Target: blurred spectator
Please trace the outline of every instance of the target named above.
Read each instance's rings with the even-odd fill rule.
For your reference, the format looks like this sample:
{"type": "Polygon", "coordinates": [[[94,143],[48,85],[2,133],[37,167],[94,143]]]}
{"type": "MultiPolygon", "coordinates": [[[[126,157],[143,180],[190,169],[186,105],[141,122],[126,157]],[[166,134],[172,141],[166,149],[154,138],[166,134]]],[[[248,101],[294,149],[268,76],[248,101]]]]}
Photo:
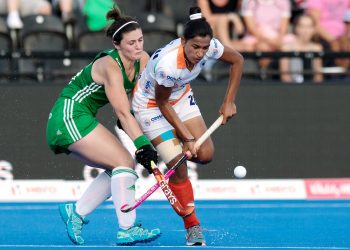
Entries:
{"type": "Polygon", "coordinates": [[[106,13],[111,9],[112,9],[113,5],[116,4],[113,0],[85,0],[85,3],[83,7],[83,14],[85,15],[86,19],[86,23],[90,31],[99,31],[105,28],[108,24],[108,22],[106,18],[106,13]]]}
{"type": "MultiPolygon", "coordinates": [[[[322,63],[321,58],[310,58],[304,59],[297,57],[299,58],[282,58],[280,61],[281,81],[288,83],[301,83],[305,80],[303,72],[307,70],[311,71],[315,73],[305,75],[306,78],[309,78],[315,82],[319,82],[323,81],[323,76],[321,72],[322,67],[322,63]]],[[[304,14],[296,17],[294,21],[294,27],[295,39],[293,42],[287,43],[282,46],[282,51],[289,52],[319,52],[323,50],[321,44],[313,41],[314,37],[316,33],[316,25],[315,21],[311,16],[304,14]]]]}
{"type": "Polygon", "coordinates": [[[52,13],[52,9],[50,3],[45,0],[0,0],[0,13],[4,13],[7,14],[7,24],[10,29],[22,29],[23,25],[21,17],[34,14],[51,15],[52,13]]]}
{"type": "MultiPolygon", "coordinates": [[[[350,9],[348,9],[345,14],[343,19],[346,26],[346,31],[344,35],[343,35],[338,39],[338,43],[334,47],[334,51],[343,51],[350,52],[350,9]]],[[[335,60],[336,64],[341,67],[345,69],[345,70],[349,70],[350,68],[350,59],[349,57],[347,58],[340,58],[335,60]]]]}
{"type": "Polygon", "coordinates": [[[75,23],[76,22],[76,18],[74,12],[77,9],[79,9],[79,0],[51,0],[51,1],[54,11],[60,15],[63,22],[65,24],[75,23]]]}
{"type": "Polygon", "coordinates": [[[290,0],[292,13],[290,14],[292,14],[291,18],[291,22],[294,22],[295,17],[297,17],[302,14],[304,13],[305,6],[306,2],[306,0],[290,0]]]}
{"type": "Polygon", "coordinates": [[[315,19],[317,32],[320,37],[325,50],[332,50],[339,45],[337,45],[337,39],[341,36],[345,34],[345,25],[343,21],[343,18],[347,9],[350,8],[350,0],[307,0],[306,5],[306,11],[315,19]]]}
{"type": "Polygon", "coordinates": [[[214,31],[214,35],[225,45],[234,48],[238,50],[242,50],[242,46],[240,42],[234,38],[241,36],[244,32],[244,26],[242,21],[238,13],[241,5],[241,0],[197,0],[198,6],[201,8],[204,15],[214,31]]]}
{"type": "MultiPolygon", "coordinates": [[[[289,23],[291,14],[290,0],[243,0],[242,5],[242,14],[248,33],[242,40],[245,51],[276,51],[281,49],[283,43],[291,42],[293,39],[293,35],[288,34],[289,23]]],[[[266,70],[270,62],[270,59],[266,58],[259,61],[263,73],[266,70]]]]}

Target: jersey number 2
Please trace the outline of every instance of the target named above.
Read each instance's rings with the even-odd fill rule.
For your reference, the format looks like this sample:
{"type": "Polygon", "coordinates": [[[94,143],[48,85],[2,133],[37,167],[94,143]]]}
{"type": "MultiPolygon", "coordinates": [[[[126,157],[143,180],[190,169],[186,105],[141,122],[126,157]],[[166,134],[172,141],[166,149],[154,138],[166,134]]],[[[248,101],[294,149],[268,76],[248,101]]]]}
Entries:
{"type": "Polygon", "coordinates": [[[194,95],[191,95],[187,97],[190,99],[190,105],[196,105],[196,102],[193,96],[194,95]]]}

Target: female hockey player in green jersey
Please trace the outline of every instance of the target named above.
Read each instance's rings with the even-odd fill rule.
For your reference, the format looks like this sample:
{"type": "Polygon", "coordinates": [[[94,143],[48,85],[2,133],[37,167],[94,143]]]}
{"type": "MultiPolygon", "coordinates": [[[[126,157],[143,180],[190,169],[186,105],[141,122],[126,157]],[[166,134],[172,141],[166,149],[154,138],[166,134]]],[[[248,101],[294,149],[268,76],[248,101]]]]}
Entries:
{"type": "Polygon", "coordinates": [[[138,177],[134,169],[134,162],[133,158],[120,142],[115,135],[97,121],[96,114],[99,109],[108,103],[112,106],[125,131],[134,142],[137,149],[136,154],[137,161],[150,171],[150,162],[158,160],[156,151],[152,148],[150,142],[143,134],[136,120],[130,112],[130,107],[128,96],[133,89],[140,72],[145,66],[149,58],[148,54],[143,49],[143,35],[139,24],[129,16],[121,16],[118,9],[114,8],[107,13],[107,19],[113,20],[106,33],[112,40],[113,48],[99,53],[94,60],[73,77],[60,94],[50,113],[47,126],[47,143],[56,154],[64,153],[91,166],[106,169],[90,185],[80,199],[75,203],[61,204],[59,208],[60,214],[66,225],[68,235],[72,242],[79,245],[85,243],[81,233],[82,228],[88,221],[85,217],[104,201],[111,196],[115,206],[119,227],[116,240],[118,244],[132,245],[138,242],[146,242],[156,239],[160,234],[160,229],[147,230],[137,223],[135,211],[128,213],[120,213],[120,207],[124,204],[132,204],[135,200],[135,182],[138,177]]]}

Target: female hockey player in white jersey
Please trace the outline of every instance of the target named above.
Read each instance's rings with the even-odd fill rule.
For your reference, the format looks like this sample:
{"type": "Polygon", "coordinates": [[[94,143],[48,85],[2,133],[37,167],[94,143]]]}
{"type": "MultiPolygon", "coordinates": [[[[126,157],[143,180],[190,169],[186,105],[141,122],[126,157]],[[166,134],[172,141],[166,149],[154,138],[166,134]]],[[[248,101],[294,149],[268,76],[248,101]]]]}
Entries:
{"type": "MultiPolygon", "coordinates": [[[[200,8],[193,6],[190,10],[190,20],[186,23],[183,36],[171,42],[167,45],[159,49],[152,55],[135,88],[132,105],[134,113],[144,133],[151,141],[166,164],[169,168],[181,158],[183,152],[187,152],[192,161],[204,164],[210,162],[213,156],[214,150],[213,142],[209,137],[199,149],[194,147],[194,143],[207,129],[205,122],[195,101],[191,87],[189,83],[198,76],[208,59],[218,59],[231,64],[230,78],[225,96],[219,111],[223,116],[223,125],[236,114],[235,98],[240,84],[244,60],[240,53],[233,49],[222,45],[217,39],[213,38],[213,33],[211,27],[202,15],[200,8]]],[[[175,194],[183,206],[194,201],[194,197],[191,183],[188,178],[186,162],[184,163],[170,179],[169,184],[175,194]]],[[[187,230],[187,245],[205,245],[205,241],[199,221],[195,212],[184,218],[184,225],[187,230]]]]}

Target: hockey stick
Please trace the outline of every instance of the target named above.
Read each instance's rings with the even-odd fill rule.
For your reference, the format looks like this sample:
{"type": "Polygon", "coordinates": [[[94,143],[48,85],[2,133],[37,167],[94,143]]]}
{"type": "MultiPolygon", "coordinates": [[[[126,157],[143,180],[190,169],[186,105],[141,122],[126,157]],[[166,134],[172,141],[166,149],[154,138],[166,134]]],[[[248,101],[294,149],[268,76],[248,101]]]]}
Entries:
{"type": "MultiPolygon", "coordinates": [[[[153,185],[149,190],[138,199],[135,202],[133,206],[126,204],[121,207],[121,211],[125,213],[133,210],[143,203],[147,198],[151,195],[160,187],[160,183],[158,181],[157,183],[153,185]]],[[[195,143],[195,147],[199,148],[206,139],[221,125],[223,118],[222,114],[207,130],[195,143]]],[[[160,173],[159,169],[157,168],[160,174],[164,179],[162,183],[166,183],[165,180],[169,179],[174,173],[178,167],[182,165],[187,159],[187,157],[185,153],[174,166],[168,170],[164,176],[160,173]]]]}
{"type": "Polygon", "coordinates": [[[165,178],[152,160],[151,164],[153,173],[157,181],[157,182],[168,200],[175,211],[178,215],[182,217],[186,217],[192,214],[194,210],[194,204],[192,203],[186,204],[188,205],[184,208],[179,201],[169,186],[165,178]]]}

